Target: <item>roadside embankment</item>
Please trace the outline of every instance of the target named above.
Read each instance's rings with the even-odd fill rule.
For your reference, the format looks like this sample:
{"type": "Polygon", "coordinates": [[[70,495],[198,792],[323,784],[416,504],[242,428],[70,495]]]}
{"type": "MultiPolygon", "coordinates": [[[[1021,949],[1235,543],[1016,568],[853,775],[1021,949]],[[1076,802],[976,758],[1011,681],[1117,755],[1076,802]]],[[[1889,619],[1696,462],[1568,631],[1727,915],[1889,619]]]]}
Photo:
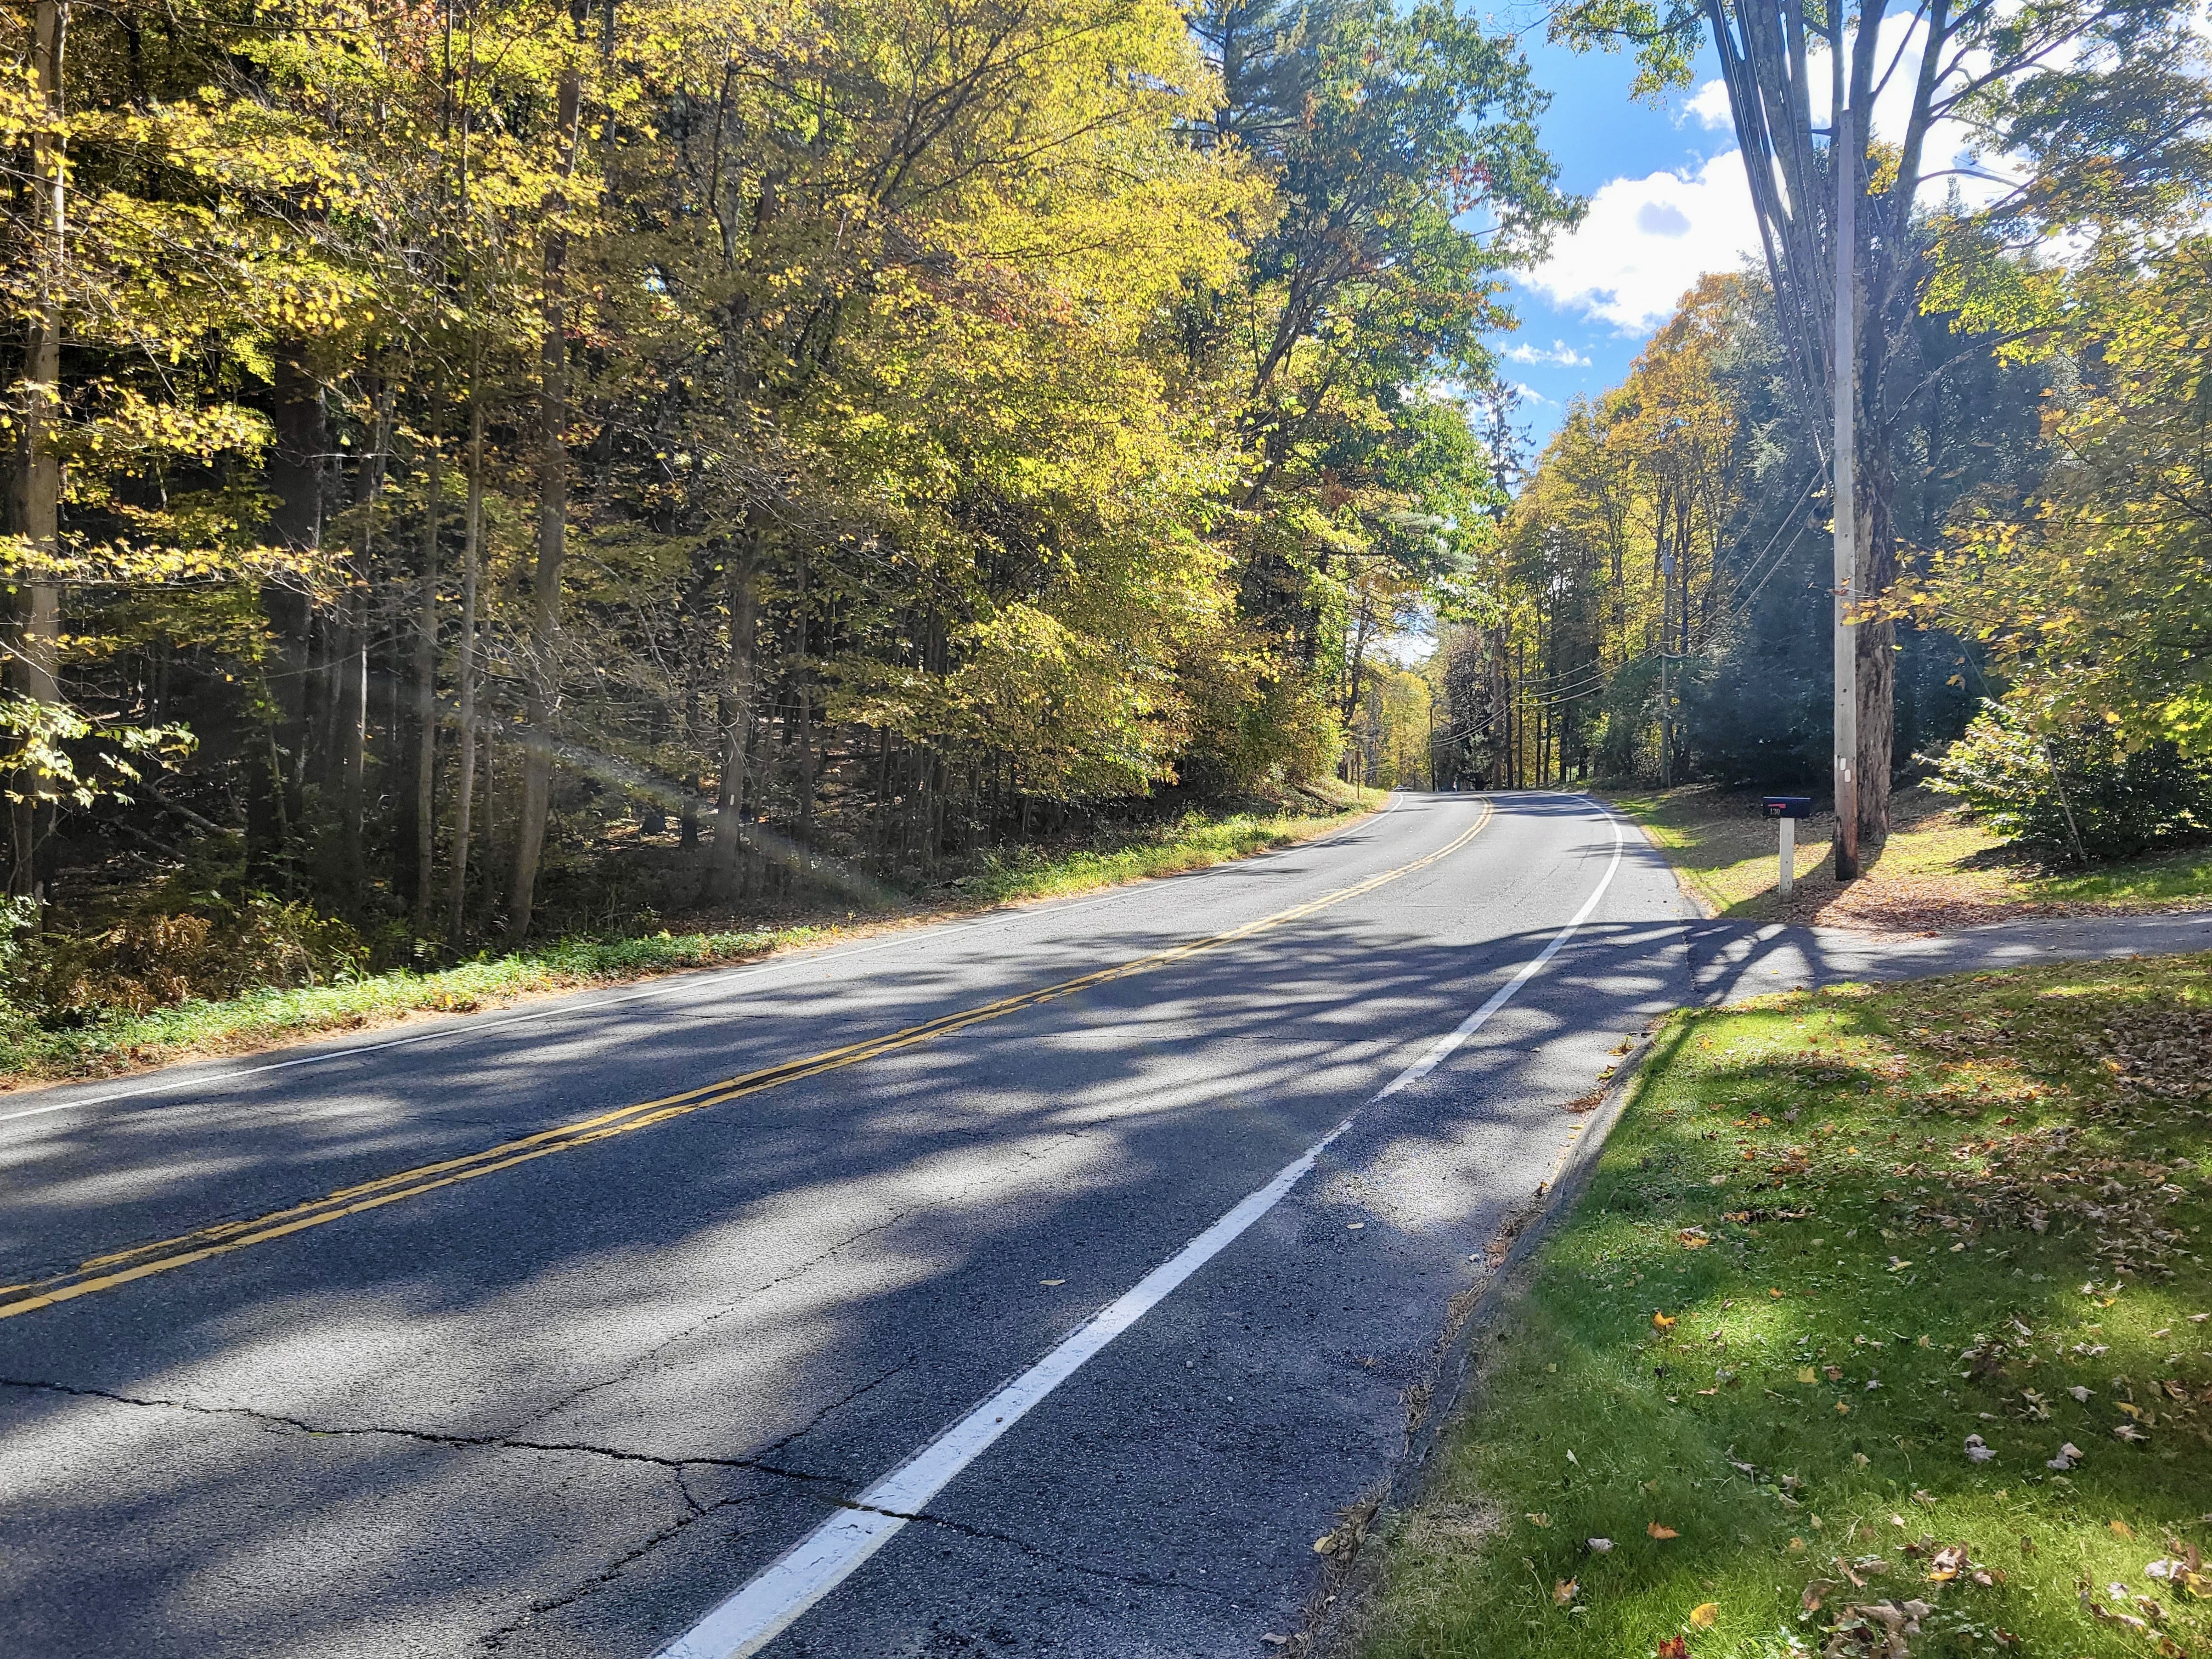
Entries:
{"type": "Polygon", "coordinates": [[[1342,830],[1384,804],[1384,792],[1338,787],[1300,799],[1304,811],[1191,811],[1176,822],[1116,831],[1085,841],[984,857],[969,873],[890,909],[856,911],[845,903],[756,924],[605,939],[572,939],[515,953],[484,956],[444,969],[353,975],[328,982],[259,988],[235,997],[186,999],[138,1012],[98,1007],[71,1009],[66,1020],[42,1020],[36,1012],[0,1001],[0,1088],[133,1072],[198,1056],[245,1053],[413,1018],[471,1012],[530,999],[677,972],[726,966],[884,931],[1199,869],[1290,846],[1342,830]]]}
{"type": "Polygon", "coordinates": [[[1686,890],[1711,915],[1753,921],[1772,921],[1901,933],[1938,932],[2019,918],[2151,911],[2212,905],[2212,848],[2201,847],[2077,870],[2050,870],[1999,840],[1954,805],[1923,788],[1899,792],[1893,803],[1893,830],[1884,842],[1866,848],[1862,878],[1839,887],[1828,860],[1832,815],[1821,813],[1800,824],[1792,897],[1780,899],[1776,828],[1759,814],[1758,795],[1702,785],[1667,791],[1624,792],[1605,797],[1635,820],[1674,866],[1686,890]]]}
{"type": "Polygon", "coordinates": [[[1424,1497],[1382,1524],[1373,1595],[1352,1623],[1350,1648],[1373,1659],[1741,1656],[2192,1655],[2212,1649],[2212,1275],[2204,1261],[2212,1159],[2212,953],[1830,989],[1678,1014],[1663,1028],[1581,1202],[1531,1257],[1522,1287],[1480,1337],[1480,1367],[1437,1451],[1424,1497]]]}

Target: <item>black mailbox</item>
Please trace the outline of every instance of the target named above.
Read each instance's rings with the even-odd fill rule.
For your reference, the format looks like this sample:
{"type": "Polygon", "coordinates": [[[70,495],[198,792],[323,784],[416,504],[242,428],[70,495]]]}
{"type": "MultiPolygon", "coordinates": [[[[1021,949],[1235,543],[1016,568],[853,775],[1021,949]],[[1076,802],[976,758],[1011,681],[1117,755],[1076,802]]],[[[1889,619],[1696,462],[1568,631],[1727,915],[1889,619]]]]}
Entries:
{"type": "Polygon", "coordinates": [[[1764,815],[1770,819],[1809,817],[1811,811],[1810,797],[1770,795],[1763,798],[1764,815]]]}

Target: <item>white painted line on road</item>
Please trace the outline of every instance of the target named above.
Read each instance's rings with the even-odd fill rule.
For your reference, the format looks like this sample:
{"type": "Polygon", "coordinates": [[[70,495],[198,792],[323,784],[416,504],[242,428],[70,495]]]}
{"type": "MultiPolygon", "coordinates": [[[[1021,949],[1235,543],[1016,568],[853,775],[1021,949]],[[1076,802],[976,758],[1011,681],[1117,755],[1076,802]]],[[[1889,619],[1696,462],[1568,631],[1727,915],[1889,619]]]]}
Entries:
{"type": "MultiPolygon", "coordinates": [[[[939,941],[947,933],[1023,920],[1045,911],[1054,916],[1141,896],[1152,883],[1127,884],[1094,898],[1007,908],[970,919],[922,925],[880,941],[781,956],[703,975],[684,969],[648,988],[586,1003],[569,1002],[492,1020],[461,1020],[431,1030],[209,1074],[193,1074],[0,1114],[0,1124],[169,1092],[200,1085],[220,1085],[270,1073],[321,1064],[447,1039],[477,1036],[545,1019],[592,1012],[686,991],[705,991],[738,980],[868,954],[915,943],[922,934],[939,941]]],[[[1395,790],[1382,808],[1343,830],[1269,853],[1159,878],[1165,882],[1252,866],[1323,847],[1369,825],[1395,809],[1402,797],[1395,790]]]]}
{"type": "MultiPolygon", "coordinates": [[[[1062,1382],[1266,1215],[1312,1170],[1319,1156],[1357,1121],[1356,1111],[1036,1363],[827,1521],[660,1651],[656,1659],[743,1659],[757,1653],[881,1549],[948,1484],[1062,1382]]],[[[1595,911],[1620,867],[1623,846],[1620,820],[1607,813],[1613,833],[1610,862],[1573,918],[1484,1003],[1358,1109],[1388,1097],[1431,1073],[1550,961],[1595,911]]]]}
{"type": "Polygon", "coordinates": [[[1542,969],[1590,915],[1609,886],[1620,866],[1624,847],[1620,819],[1609,812],[1606,814],[1613,836],[1610,860],[1601,878],[1571,920],[1547,944],[1543,950],[1449,1033],[1441,1037],[1423,1058],[1407,1068],[1378,1094],[1377,1099],[1387,1097],[1426,1076],[1475,1032],[1516,994],[1520,986],[1542,969]]]}

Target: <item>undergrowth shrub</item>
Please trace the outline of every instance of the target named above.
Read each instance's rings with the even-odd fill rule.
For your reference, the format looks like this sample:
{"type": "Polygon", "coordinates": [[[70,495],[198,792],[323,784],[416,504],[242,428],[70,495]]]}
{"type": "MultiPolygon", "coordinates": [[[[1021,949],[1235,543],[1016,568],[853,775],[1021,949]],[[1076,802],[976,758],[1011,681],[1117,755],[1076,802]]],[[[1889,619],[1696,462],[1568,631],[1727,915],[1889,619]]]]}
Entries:
{"type": "Polygon", "coordinates": [[[2212,765],[2185,755],[2172,743],[2160,741],[2131,749],[2101,725],[2081,724],[2051,733],[2038,732],[2015,708],[1987,702],[1965,733],[1945,751],[1936,769],[1935,787],[1957,797],[1996,833],[2059,862],[2079,862],[2128,857],[2160,848],[2212,841],[2212,765]]]}
{"type": "Polygon", "coordinates": [[[76,935],[58,933],[22,944],[8,968],[10,1000],[46,1023],[78,1023],[116,1013],[139,1014],[192,1000],[224,999],[263,988],[294,988],[342,981],[360,975],[368,966],[369,950],[352,926],[300,902],[256,892],[236,903],[201,894],[195,908],[143,908],[97,933],[76,935]]]}

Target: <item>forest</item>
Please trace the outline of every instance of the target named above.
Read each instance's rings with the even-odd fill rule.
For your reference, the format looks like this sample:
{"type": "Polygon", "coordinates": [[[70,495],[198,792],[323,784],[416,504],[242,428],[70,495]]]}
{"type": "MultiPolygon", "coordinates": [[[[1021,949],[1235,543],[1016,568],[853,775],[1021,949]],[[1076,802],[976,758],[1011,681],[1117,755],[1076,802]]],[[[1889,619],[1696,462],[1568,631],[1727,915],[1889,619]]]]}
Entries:
{"type": "Polygon", "coordinates": [[[1514,497],[1482,559],[1476,605],[1449,618],[1429,672],[1441,775],[1484,783],[1692,780],[1825,794],[1831,777],[1835,497],[1828,422],[1836,236],[1828,114],[1775,91],[1820,81],[1826,55],[1865,169],[1855,239],[1858,708],[1861,833],[1882,835],[1891,785],[1930,780],[2031,852],[2076,863],[2212,838],[2212,245],[2205,234],[2212,123],[2204,33],[2186,7],[2035,5],[2014,15],[1923,8],[1911,24],[1923,58],[1900,131],[1879,131],[1865,114],[1905,55],[1872,27],[1856,29],[1847,64],[1835,14],[1796,13],[1797,40],[1764,38],[1757,7],[1659,9],[1633,0],[1589,0],[1557,15],[1556,31],[1588,45],[1632,43],[1652,84],[1682,84],[1692,45],[1718,39],[1738,135],[1784,185],[1759,208],[1767,258],[1702,281],[1649,343],[1622,385],[1575,404],[1539,456],[1522,454],[1508,398],[1489,404],[1488,445],[1514,497]],[[1933,148],[1939,128],[1975,142],[1964,164],[1944,166],[1933,148]],[[1765,75],[1760,61],[1796,52],[1794,76],[1765,75]]]}
{"type": "Polygon", "coordinates": [[[887,0],[167,6],[42,0],[7,11],[8,297],[9,889],[18,931],[47,941],[191,914],[216,941],[273,927],[311,957],[320,937],[383,963],[773,902],[811,884],[860,899],[926,882],[976,848],[1054,832],[1111,806],[1290,788],[1332,773],[1367,639],[1426,584],[1462,570],[1495,483],[1450,387],[1486,380],[1504,272],[1573,217],[1533,127],[1542,100],[1513,47],[1445,7],[1226,5],[1188,15],[1167,0],[887,0]]]}
{"type": "MultiPolygon", "coordinates": [[[[1000,850],[1344,782],[1519,786],[1631,776],[1817,782],[1827,767],[1827,500],[1802,289],[1820,237],[1692,292],[1621,387],[1586,403],[1530,458],[1496,362],[1508,281],[1579,217],[1537,135],[1546,103],[1515,38],[1447,3],[1358,0],[11,0],[0,77],[6,446],[8,997],[39,1021],[594,936],[927,891],[1000,850]],[[1425,667],[1390,653],[1424,628],[1440,641],[1425,667]]],[[[2036,3],[1934,15],[1983,70],[1929,106],[2017,164],[2017,189],[1930,208],[1917,146],[1864,132],[1869,568],[1882,785],[1931,768],[2076,853],[2202,833],[2212,823],[2212,313],[2203,42],[2181,7],[2036,3]]],[[[1637,53],[1653,94],[1681,82],[1701,10],[1595,0],[1552,15],[1559,39],[1637,53]]]]}

